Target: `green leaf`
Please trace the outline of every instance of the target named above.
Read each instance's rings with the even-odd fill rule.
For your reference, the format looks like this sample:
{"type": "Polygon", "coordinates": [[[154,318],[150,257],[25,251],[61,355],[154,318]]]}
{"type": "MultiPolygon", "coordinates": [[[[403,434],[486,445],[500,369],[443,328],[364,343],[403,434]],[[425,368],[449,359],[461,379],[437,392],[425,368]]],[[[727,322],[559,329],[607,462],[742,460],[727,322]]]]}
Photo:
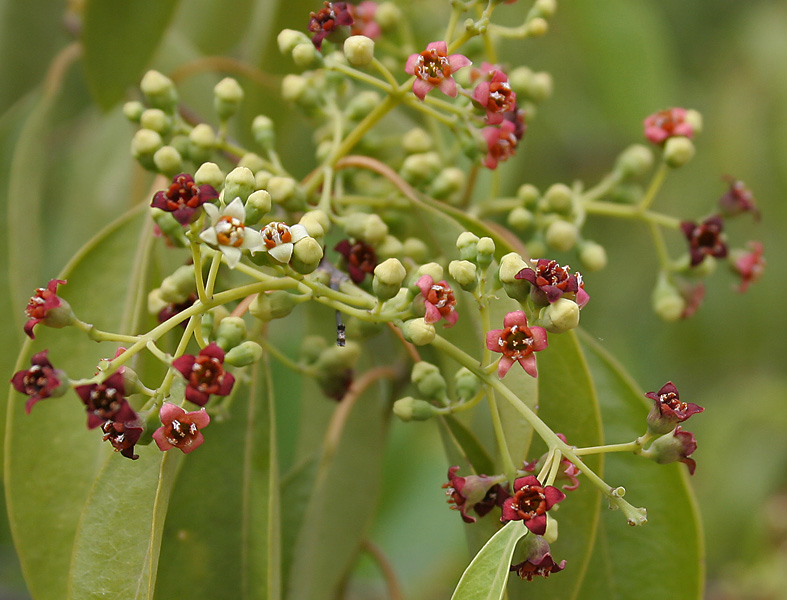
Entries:
{"type": "MultiPolygon", "coordinates": [[[[704,551],[699,518],[695,501],[687,482],[688,477],[684,464],[659,465],[636,456],[614,454],[606,459],[606,480],[612,485],[624,485],[627,489],[626,499],[638,506],[645,506],[648,511],[648,523],[641,527],[630,527],[619,512],[606,511],[602,516],[590,566],[579,596],[583,600],[636,598],[643,600],[670,598],[682,600],[695,600],[703,597],[704,577],[704,551]]],[[[620,365],[586,333],[580,338],[594,376],[604,417],[605,436],[610,443],[625,442],[643,434],[649,406],[643,395],[620,365]]]]}
{"type": "Polygon", "coordinates": [[[113,0],[86,0],[83,35],[85,70],[89,88],[94,98],[103,109],[109,109],[122,99],[127,88],[137,83],[160,42],[177,6],[177,0],[136,0],[132,3],[113,0]]]}
{"type": "Polygon", "coordinates": [[[495,534],[484,546],[473,559],[463,574],[452,596],[452,600],[498,600],[503,597],[509,574],[512,556],[517,543],[528,531],[522,521],[510,521],[495,534]]]}
{"type": "Polygon", "coordinates": [[[477,474],[491,474],[495,472],[494,464],[491,458],[474,433],[454,417],[449,415],[440,420],[441,425],[445,426],[454,442],[463,452],[477,474]]]}

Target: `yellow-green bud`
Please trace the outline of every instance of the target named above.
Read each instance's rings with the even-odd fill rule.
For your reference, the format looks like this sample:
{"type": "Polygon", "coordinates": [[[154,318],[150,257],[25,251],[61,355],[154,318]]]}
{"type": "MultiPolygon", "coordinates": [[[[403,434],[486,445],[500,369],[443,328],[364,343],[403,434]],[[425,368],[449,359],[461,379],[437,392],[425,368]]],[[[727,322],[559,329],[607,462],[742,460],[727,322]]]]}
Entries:
{"type": "Polygon", "coordinates": [[[523,207],[515,207],[509,214],[507,218],[507,224],[513,229],[524,231],[528,229],[533,225],[535,218],[532,212],[523,207]]]}
{"type": "Polygon", "coordinates": [[[123,113],[126,118],[130,121],[138,123],[140,120],[142,114],[145,110],[145,106],[141,102],[137,101],[128,101],[123,106],[123,113]]]}
{"type": "Polygon", "coordinates": [[[309,235],[314,238],[321,238],[329,231],[331,226],[330,219],[324,211],[317,209],[304,213],[299,222],[299,223],[305,227],[309,235]]]}
{"type": "Polygon", "coordinates": [[[559,524],[558,520],[548,515],[547,516],[546,530],[543,536],[546,543],[548,544],[552,544],[557,541],[559,534],[559,524]]]}
{"type": "Polygon", "coordinates": [[[294,62],[298,67],[305,69],[319,65],[322,61],[322,56],[310,40],[308,42],[299,44],[294,47],[291,54],[294,62]]]}
{"type": "Polygon", "coordinates": [[[557,4],[556,0],[537,0],[534,6],[535,11],[542,17],[548,18],[554,15],[557,9],[557,4]]]}
{"type": "Polygon", "coordinates": [[[346,319],[346,333],[347,337],[356,340],[366,340],[379,334],[384,328],[383,324],[364,320],[351,316],[346,319]]]}
{"type": "Polygon", "coordinates": [[[169,177],[173,177],[182,171],[183,162],[180,154],[173,146],[163,146],[156,151],[153,157],[153,161],[158,171],[169,177]]]}
{"type": "Polygon", "coordinates": [[[509,74],[509,83],[513,91],[519,96],[525,97],[530,95],[530,90],[533,74],[532,70],[525,66],[521,66],[512,70],[509,74]]]}
{"type": "Polygon", "coordinates": [[[245,226],[256,225],[271,209],[271,198],[269,193],[264,190],[258,190],[249,195],[245,207],[246,215],[245,226]]]}
{"type": "Polygon", "coordinates": [[[144,110],[140,116],[139,121],[142,128],[156,131],[163,135],[167,134],[171,128],[171,118],[165,112],[160,109],[154,108],[144,110]]]}
{"type": "Polygon", "coordinates": [[[154,153],[163,146],[163,141],[161,137],[157,132],[147,129],[140,129],[135,134],[131,143],[131,150],[132,156],[140,162],[144,167],[153,170],[155,167],[153,160],[154,153]]]}
{"type": "Polygon", "coordinates": [[[402,252],[404,256],[409,258],[418,263],[423,262],[427,257],[429,253],[428,245],[421,239],[412,237],[404,240],[402,247],[402,252]]]}
{"type": "Polygon", "coordinates": [[[651,149],[641,144],[633,144],[624,150],[618,157],[616,161],[616,168],[624,178],[637,178],[643,176],[650,171],[653,165],[654,159],[653,153],[651,149]]]}
{"type": "Polygon", "coordinates": [[[551,186],[545,192],[544,197],[548,211],[552,211],[564,213],[568,212],[572,206],[572,198],[573,194],[571,189],[567,185],[558,183],[551,186]]]}
{"type": "Polygon", "coordinates": [[[175,270],[175,272],[163,279],[160,288],[160,296],[166,303],[181,303],[186,301],[191,293],[196,292],[196,285],[194,271],[194,264],[189,265],[184,265],[175,270]]]}
{"type": "Polygon", "coordinates": [[[312,237],[306,237],[295,242],[290,263],[293,269],[302,274],[307,274],[313,272],[319,265],[323,257],[323,249],[319,242],[312,237]]]}
{"type": "Polygon", "coordinates": [[[693,109],[688,109],[684,117],[684,121],[691,125],[693,131],[696,136],[702,132],[703,124],[703,119],[701,113],[693,109]]]}
{"type": "Polygon", "coordinates": [[[266,170],[262,170],[255,173],[255,189],[267,189],[269,181],[273,176],[273,174],[266,170]]]}
{"type": "Polygon", "coordinates": [[[405,397],[394,402],[392,409],[395,415],[404,422],[414,421],[424,421],[430,419],[437,413],[433,406],[426,401],[417,399],[410,397],[405,397]]]}
{"type": "Polygon", "coordinates": [[[256,142],[265,150],[270,150],[273,148],[275,140],[275,133],[273,121],[268,117],[264,115],[258,115],[253,120],[251,128],[252,134],[256,142]]]}
{"type": "Polygon", "coordinates": [[[423,153],[432,149],[433,145],[432,137],[423,129],[417,127],[408,131],[402,138],[402,147],[408,154],[423,153]]]}
{"type": "Polygon", "coordinates": [[[171,212],[167,212],[154,208],[150,209],[154,221],[165,236],[177,246],[184,247],[188,245],[188,241],[185,236],[183,226],[176,220],[171,212]]]}
{"type": "Polygon", "coordinates": [[[147,297],[147,309],[150,314],[156,315],[169,304],[169,303],[161,298],[161,292],[160,288],[155,288],[150,291],[147,297]]]}
{"type": "Polygon", "coordinates": [[[384,260],[390,258],[396,258],[403,255],[403,245],[401,241],[391,234],[385,236],[385,239],[380,243],[376,245],[375,250],[379,260],[384,260]]]}
{"type": "Polygon", "coordinates": [[[607,254],[605,248],[596,242],[586,241],[581,244],[579,251],[579,258],[584,270],[592,272],[603,269],[607,263],[607,254]]]}
{"type": "Polygon", "coordinates": [[[411,375],[411,381],[426,398],[442,399],[446,394],[447,384],[438,367],[435,365],[425,361],[421,361],[414,364],[411,375]]]}
{"type": "Polygon", "coordinates": [[[431,262],[421,265],[417,270],[415,280],[419,279],[422,275],[429,275],[436,282],[444,279],[444,270],[442,266],[435,262],[431,262]]]}
{"type": "Polygon", "coordinates": [[[517,198],[523,202],[527,206],[535,205],[535,204],[541,195],[537,187],[531,184],[522,184],[517,191],[517,198]]]}
{"type": "Polygon", "coordinates": [[[402,18],[402,11],[397,5],[392,2],[382,2],[377,6],[377,10],[375,12],[375,21],[384,32],[390,31],[397,28],[402,18]]]}
{"type": "Polygon", "coordinates": [[[417,346],[427,345],[433,341],[436,335],[436,331],[433,324],[426,323],[423,318],[416,318],[405,322],[402,327],[403,334],[406,340],[417,346]]]}
{"type": "Polygon", "coordinates": [[[221,321],[231,315],[225,306],[221,305],[211,309],[202,315],[200,326],[203,338],[206,340],[213,340],[213,335],[216,328],[221,321]]]}
{"type": "Polygon", "coordinates": [[[481,385],[480,379],[468,369],[466,367],[462,367],[455,373],[455,392],[459,398],[467,399],[471,399],[479,392],[481,385]]]}
{"type": "Polygon", "coordinates": [[[212,128],[206,124],[198,124],[189,134],[187,147],[189,156],[194,162],[202,162],[209,159],[216,141],[216,136],[212,128]]]}
{"type": "Polygon", "coordinates": [[[540,37],[546,34],[548,30],[548,22],[544,19],[540,17],[531,19],[527,26],[528,35],[531,37],[540,37]]]}
{"type": "Polygon", "coordinates": [[[579,323],[580,313],[579,306],[573,301],[562,297],[541,310],[539,322],[548,332],[555,333],[563,333],[577,327],[579,323]]]}
{"type": "Polygon", "coordinates": [[[302,32],[290,29],[284,29],[278,34],[277,41],[280,52],[284,55],[291,54],[293,50],[298,44],[311,43],[310,39],[302,32]]]}
{"type": "Polygon", "coordinates": [[[475,261],[477,257],[477,247],[479,239],[476,235],[470,232],[463,232],[457,237],[456,246],[459,251],[461,259],[471,261],[475,261]]]}
{"type": "Polygon", "coordinates": [[[216,333],[216,342],[225,352],[239,345],[246,338],[247,332],[246,322],[240,317],[235,317],[229,316],[222,319],[218,326],[216,333]]]}
{"type": "Polygon", "coordinates": [[[389,258],[375,267],[373,281],[373,290],[376,296],[381,300],[387,300],[396,296],[406,275],[406,270],[399,260],[395,258],[389,258]]]}
{"type": "Polygon", "coordinates": [[[238,163],[238,167],[244,167],[255,173],[260,170],[264,169],[266,163],[257,153],[249,152],[242,156],[238,163]]]}
{"type": "Polygon", "coordinates": [[[483,237],[479,239],[476,247],[477,249],[477,256],[476,261],[479,267],[483,269],[489,266],[493,260],[495,249],[494,241],[488,237],[483,237]]]}
{"type": "Polygon", "coordinates": [[[695,153],[695,148],[693,143],[689,138],[680,136],[678,137],[672,137],[667,140],[664,146],[664,152],[663,157],[666,164],[673,168],[678,168],[689,162],[693,157],[695,153]]]}
{"type": "Polygon", "coordinates": [[[447,167],[439,172],[437,176],[431,184],[431,193],[433,197],[440,199],[446,198],[463,190],[466,184],[466,175],[464,171],[456,167],[447,167]]]}
{"type": "Polygon", "coordinates": [[[220,81],[214,88],[214,108],[220,120],[225,121],[234,115],[237,111],[244,97],[243,90],[235,78],[227,77],[220,81]]]}
{"type": "Polygon", "coordinates": [[[155,108],[159,108],[170,114],[174,113],[177,106],[178,98],[177,92],[173,82],[167,77],[155,70],[149,70],[143,77],[140,84],[140,89],[150,105],[155,108]]]}
{"type": "Polygon", "coordinates": [[[266,187],[271,196],[272,200],[277,203],[283,205],[287,204],[296,194],[297,183],[293,178],[280,176],[274,176],[269,179],[266,187]]]}
{"type": "Polygon", "coordinates": [[[315,364],[318,369],[330,372],[335,372],[355,367],[361,355],[361,349],[360,345],[352,341],[348,341],[344,346],[331,345],[326,347],[321,353],[315,364]]]}
{"type": "Polygon", "coordinates": [[[384,240],[388,234],[388,227],[378,215],[374,214],[358,213],[354,213],[348,217],[345,226],[347,234],[354,238],[361,239],[373,245],[380,243],[384,240]]]}
{"type": "Polygon", "coordinates": [[[400,169],[400,173],[406,180],[411,182],[430,181],[435,177],[442,166],[442,160],[437,152],[420,153],[412,154],[406,157],[400,169]]]}
{"type": "Polygon", "coordinates": [[[567,251],[572,249],[575,245],[578,239],[578,228],[573,224],[561,219],[558,219],[551,223],[547,229],[545,235],[545,239],[548,245],[559,251],[567,251]]]}
{"type": "Polygon", "coordinates": [[[261,321],[265,322],[286,317],[291,313],[296,304],[294,297],[288,292],[280,290],[275,290],[269,292],[261,293],[253,300],[249,308],[250,314],[261,321]]]}
{"type": "Polygon", "coordinates": [[[374,57],[374,49],[375,45],[373,40],[368,37],[361,35],[355,35],[348,38],[344,43],[344,54],[348,62],[355,67],[364,67],[370,65],[374,57]]]}
{"type": "Polygon", "coordinates": [[[449,263],[448,267],[449,273],[454,280],[458,283],[463,290],[472,291],[477,285],[477,268],[475,264],[469,261],[463,260],[454,260],[449,263]]]}
{"type": "Polygon", "coordinates": [[[239,197],[245,203],[250,194],[255,190],[255,177],[251,170],[245,167],[236,167],[225,177],[223,196],[225,204],[229,204],[234,198],[239,197]]]}
{"type": "Polygon", "coordinates": [[[529,256],[537,258],[546,256],[547,252],[546,244],[540,239],[534,239],[526,242],[526,249],[529,256]]]}
{"type": "Polygon", "coordinates": [[[262,357],[263,349],[258,343],[248,340],[236,346],[230,350],[225,355],[225,362],[236,367],[243,367],[255,363],[262,357]]]}
{"type": "Polygon", "coordinates": [[[509,297],[520,302],[524,302],[528,297],[530,289],[530,283],[526,280],[520,279],[516,279],[515,275],[529,266],[517,252],[505,254],[501,259],[498,271],[498,277],[503,288],[509,297]]]}
{"type": "MultiPolygon", "coordinates": [[[[371,90],[367,90],[361,92],[356,95],[348,102],[345,113],[348,118],[355,121],[359,121],[365,117],[380,104],[381,100],[380,94],[371,90]]],[[[326,140],[332,142],[333,140],[326,140]]]]}
{"type": "Polygon", "coordinates": [[[209,184],[217,190],[220,190],[226,177],[216,163],[210,162],[204,162],[197,170],[194,175],[194,180],[197,185],[209,184]]]}
{"type": "Polygon", "coordinates": [[[679,320],[683,315],[686,308],[686,302],[676,287],[672,284],[667,275],[661,274],[652,295],[652,304],[654,312],[663,320],[669,322],[673,322],[679,320]]]}

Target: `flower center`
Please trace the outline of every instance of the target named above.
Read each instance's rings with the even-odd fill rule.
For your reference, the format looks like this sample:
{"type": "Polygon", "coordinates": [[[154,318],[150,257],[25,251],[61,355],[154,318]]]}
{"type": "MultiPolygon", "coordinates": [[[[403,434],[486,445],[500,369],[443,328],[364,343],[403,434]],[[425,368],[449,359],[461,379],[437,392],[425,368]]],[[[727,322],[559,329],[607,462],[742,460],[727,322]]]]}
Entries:
{"type": "Polygon", "coordinates": [[[110,419],[121,409],[122,395],[113,387],[108,387],[103,384],[98,384],[90,391],[89,398],[90,403],[88,408],[95,414],[106,419],[110,419]]]}
{"type": "Polygon", "coordinates": [[[506,356],[518,360],[532,354],[534,341],[535,341],[529,328],[516,325],[505,329],[498,342],[502,353],[506,356]]]}
{"type": "Polygon", "coordinates": [[[185,206],[192,208],[199,206],[199,196],[196,184],[185,177],[180,176],[171,184],[166,193],[167,203],[167,208],[172,211],[185,206]]]}
{"type": "Polygon", "coordinates": [[[511,97],[511,89],[508,82],[491,82],[489,90],[490,88],[489,98],[486,107],[494,112],[506,112],[513,109],[513,104],[510,99],[511,97]]]}
{"type": "Polygon", "coordinates": [[[237,219],[233,217],[225,215],[219,219],[215,227],[217,238],[220,245],[236,247],[241,246],[244,240],[244,225],[237,219]]]}
{"type": "Polygon", "coordinates": [[[290,229],[285,223],[279,222],[272,222],[265,226],[265,227],[261,232],[263,242],[268,250],[270,250],[284,243],[290,243],[292,240],[290,229]]]}
{"type": "Polygon", "coordinates": [[[538,277],[543,280],[543,282],[539,281],[539,285],[550,285],[558,287],[565,287],[567,284],[569,279],[568,270],[566,267],[560,267],[556,261],[552,260],[547,263],[538,266],[538,277]]]}
{"type": "Polygon", "coordinates": [[[427,294],[426,300],[435,306],[443,317],[453,311],[456,304],[455,297],[453,291],[449,288],[440,284],[433,284],[427,294]]]}
{"type": "Polygon", "coordinates": [[[39,395],[47,388],[47,375],[43,368],[39,365],[33,365],[28,371],[23,380],[23,384],[25,389],[25,393],[30,396],[39,395]]]}
{"type": "Polygon", "coordinates": [[[414,72],[417,77],[432,84],[437,85],[444,79],[450,76],[451,72],[450,62],[446,55],[434,49],[429,49],[421,53],[418,58],[414,68],[414,72]]]}
{"type": "Polygon", "coordinates": [[[46,302],[46,298],[50,293],[46,288],[37,288],[33,296],[29,300],[28,304],[25,310],[27,316],[32,319],[42,319],[46,317],[46,310],[45,306],[46,302]]]}
{"type": "Polygon", "coordinates": [[[193,443],[194,439],[198,432],[198,428],[195,424],[183,423],[177,420],[173,420],[170,425],[166,428],[166,438],[168,442],[174,446],[183,447],[188,447],[193,443]]]}
{"type": "Polygon", "coordinates": [[[518,514],[525,521],[536,517],[545,513],[547,509],[547,505],[546,498],[543,487],[530,485],[527,485],[514,494],[512,507],[518,514]]]}
{"type": "Polygon", "coordinates": [[[687,403],[679,401],[679,397],[673,392],[667,392],[669,393],[661,394],[659,397],[661,403],[667,406],[674,411],[683,412],[687,411],[688,407],[687,403]]]}
{"type": "Polygon", "coordinates": [[[189,383],[200,391],[208,394],[215,393],[219,390],[221,378],[224,376],[224,369],[218,358],[201,355],[196,358],[192,367],[192,371],[189,378],[189,383]]]}

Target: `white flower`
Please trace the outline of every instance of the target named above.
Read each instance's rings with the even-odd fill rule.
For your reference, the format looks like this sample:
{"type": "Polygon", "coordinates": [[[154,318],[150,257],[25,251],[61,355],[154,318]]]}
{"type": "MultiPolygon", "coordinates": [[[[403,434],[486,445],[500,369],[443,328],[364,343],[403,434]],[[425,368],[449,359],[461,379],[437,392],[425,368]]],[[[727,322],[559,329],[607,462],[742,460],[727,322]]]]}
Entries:
{"type": "Polygon", "coordinates": [[[227,264],[230,268],[234,268],[240,260],[243,250],[250,250],[252,253],[263,248],[263,240],[259,231],[244,226],[245,216],[245,208],[240,198],[236,198],[221,211],[215,205],[207,203],[202,206],[211,219],[211,227],[200,233],[200,239],[213,246],[217,246],[225,256],[227,264]]]}
{"type": "MultiPolygon", "coordinates": [[[[309,236],[307,229],[302,225],[298,224],[289,226],[282,222],[271,222],[261,230],[262,246],[261,250],[266,251],[276,260],[282,263],[288,263],[293,253],[293,247],[295,243],[309,236]]],[[[251,251],[254,253],[257,249],[251,251]]]]}

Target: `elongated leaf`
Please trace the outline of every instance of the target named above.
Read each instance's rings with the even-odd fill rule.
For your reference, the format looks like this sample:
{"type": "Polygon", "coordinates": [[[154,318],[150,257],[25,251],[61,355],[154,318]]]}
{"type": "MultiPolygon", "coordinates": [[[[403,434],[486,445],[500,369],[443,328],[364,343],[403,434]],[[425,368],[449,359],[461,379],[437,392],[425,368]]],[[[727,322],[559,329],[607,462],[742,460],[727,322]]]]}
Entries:
{"type": "MultiPolygon", "coordinates": [[[[692,600],[702,598],[704,582],[704,554],[699,519],[694,498],[688,486],[685,466],[681,464],[659,465],[632,455],[611,455],[606,462],[606,479],[613,485],[624,485],[627,490],[626,499],[638,506],[645,506],[648,511],[648,523],[641,527],[629,527],[620,513],[607,511],[602,517],[588,575],[584,581],[580,596],[584,600],[637,598],[645,600],[669,598],[692,600]]],[[[587,335],[582,335],[581,340],[597,386],[604,419],[605,435],[610,443],[629,441],[643,433],[648,409],[647,401],[618,363],[613,359],[587,335]]]]}
{"type": "Polygon", "coordinates": [[[102,108],[109,109],[123,98],[124,91],[139,80],[145,67],[158,46],[177,5],[177,0],[136,0],[132,2],[119,2],[115,0],[87,0],[85,8],[83,38],[85,52],[84,61],[88,84],[93,96],[102,108]]]}
{"type": "Polygon", "coordinates": [[[491,458],[472,431],[471,431],[455,418],[451,416],[447,416],[441,422],[449,432],[454,439],[456,444],[461,448],[469,461],[473,466],[477,474],[489,474],[494,473],[495,468],[491,458]]]}
{"type": "Polygon", "coordinates": [[[493,536],[473,559],[463,574],[452,596],[452,600],[498,600],[503,597],[508,579],[512,556],[517,542],[529,532],[522,521],[510,521],[493,536]]]}

